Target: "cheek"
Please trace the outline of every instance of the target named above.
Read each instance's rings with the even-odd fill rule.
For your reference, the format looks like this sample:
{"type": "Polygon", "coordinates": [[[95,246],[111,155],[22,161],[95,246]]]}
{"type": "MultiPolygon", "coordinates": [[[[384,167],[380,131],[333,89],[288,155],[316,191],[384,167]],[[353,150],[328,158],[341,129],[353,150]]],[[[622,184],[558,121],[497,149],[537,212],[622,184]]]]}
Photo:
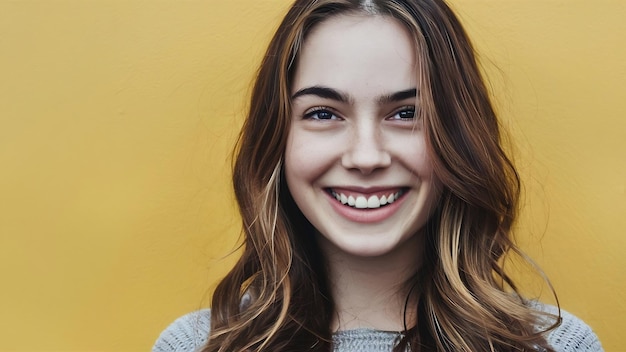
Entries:
{"type": "Polygon", "coordinates": [[[410,166],[414,174],[418,177],[425,188],[423,189],[427,191],[426,198],[426,207],[429,213],[432,211],[438,202],[441,195],[442,186],[434,170],[434,165],[432,156],[428,151],[423,139],[418,142],[419,145],[412,154],[410,166]]]}
{"type": "Polygon", "coordinates": [[[431,156],[428,152],[424,137],[420,132],[416,134],[413,134],[398,136],[392,139],[390,139],[393,150],[393,154],[404,166],[406,168],[410,170],[416,175],[422,179],[427,180],[434,179],[434,167],[431,156]]]}
{"type": "Polygon", "coordinates": [[[285,169],[288,185],[304,182],[309,182],[314,180],[324,174],[336,161],[339,154],[336,144],[331,139],[325,138],[321,138],[312,133],[308,133],[300,131],[291,131],[287,141],[285,152],[285,169]]]}
{"type": "Polygon", "coordinates": [[[414,161],[415,159],[413,167],[416,173],[421,177],[430,180],[435,180],[434,167],[431,157],[425,150],[423,150],[415,156],[414,161]]]}
{"type": "Polygon", "coordinates": [[[290,190],[293,189],[292,184],[301,181],[303,177],[307,175],[307,164],[304,160],[303,156],[311,152],[304,142],[292,131],[289,135],[285,151],[285,173],[290,190]]]}

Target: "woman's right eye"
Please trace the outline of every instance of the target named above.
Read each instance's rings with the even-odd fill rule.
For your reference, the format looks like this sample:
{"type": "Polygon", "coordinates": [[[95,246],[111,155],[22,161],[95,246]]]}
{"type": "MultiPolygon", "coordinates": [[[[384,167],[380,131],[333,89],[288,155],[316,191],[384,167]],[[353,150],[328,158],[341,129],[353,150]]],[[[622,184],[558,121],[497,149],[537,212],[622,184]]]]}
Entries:
{"type": "Polygon", "coordinates": [[[306,112],[303,117],[304,119],[323,120],[335,120],[339,119],[339,117],[329,110],[324,108],[315,108],[306,112]]]}

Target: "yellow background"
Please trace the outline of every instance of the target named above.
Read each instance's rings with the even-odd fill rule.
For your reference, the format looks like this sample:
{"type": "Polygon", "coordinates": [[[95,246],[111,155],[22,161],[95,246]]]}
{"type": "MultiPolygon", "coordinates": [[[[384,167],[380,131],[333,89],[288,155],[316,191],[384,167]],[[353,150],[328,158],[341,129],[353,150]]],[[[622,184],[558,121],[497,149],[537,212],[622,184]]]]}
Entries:
{"type": "MultiPolygon", "coordinates": [[[[234,258],[223,259],[237,242],[238,223],[229,183],[229,153],[245,109],[249,86],[267,41],[289,0],[167,1],[113,0],[0,0],[0,346],[0,350],[68,350],[131,351],[148,350],[162,329],[176,317],[206,304],[212,288],[234,258]]],[[[512,135],[515,158],[525,181],[524,211],[519,228],[519,240],[551,278],[564,307],[593,326],[608,351],[626,350],[624,337],[626,244],[626,2],[619,0],[457,0],[453,2],[475,42],[495,94],[500,113],[512,135]]]]}

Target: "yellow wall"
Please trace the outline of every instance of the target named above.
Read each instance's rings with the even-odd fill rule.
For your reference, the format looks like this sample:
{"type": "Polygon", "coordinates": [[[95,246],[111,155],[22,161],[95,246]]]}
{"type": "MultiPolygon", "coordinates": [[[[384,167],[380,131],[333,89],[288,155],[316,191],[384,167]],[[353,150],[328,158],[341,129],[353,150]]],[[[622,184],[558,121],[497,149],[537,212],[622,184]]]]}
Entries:
{"type": "MultiPolygon", "coordinates": [[[[233,259],[220,259],[232,248],[238,234],[234,203],[230,194],[228,154],[242,116],[250,82],[261,53],[288,0],[168,1],[113,0],[92,1],[0,0],[0,313],[0,350],[76,350],[131,351],[148,350],[160,331],[177,316],[206,304],[208,292],[233,259]]],[[[622,1],[553,0],[549,1],[455,0],[454,4],[475,40],[497,96],[498,106],[515,140],[516,158],[526,182],[526,209],[520,227],[520,240],[551,277],[564,306],[594,326],[608,351],[624,350],[624,340],[626,245],[626,102],[623,85],[626,80],[626,4],[622,1]]]]}

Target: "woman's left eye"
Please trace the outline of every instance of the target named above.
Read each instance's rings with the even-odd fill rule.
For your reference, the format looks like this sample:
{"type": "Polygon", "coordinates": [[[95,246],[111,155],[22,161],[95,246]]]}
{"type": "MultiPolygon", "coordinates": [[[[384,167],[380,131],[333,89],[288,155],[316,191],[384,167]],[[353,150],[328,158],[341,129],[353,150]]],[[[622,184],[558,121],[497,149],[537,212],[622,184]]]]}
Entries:
{"type": "Polygon", "coordinates": [[[406,106],[396,111],[390,118],[390,119],[395,120],[409,120],[414,118],[415,116],[415,107],[413,106],[406,106]]]}

